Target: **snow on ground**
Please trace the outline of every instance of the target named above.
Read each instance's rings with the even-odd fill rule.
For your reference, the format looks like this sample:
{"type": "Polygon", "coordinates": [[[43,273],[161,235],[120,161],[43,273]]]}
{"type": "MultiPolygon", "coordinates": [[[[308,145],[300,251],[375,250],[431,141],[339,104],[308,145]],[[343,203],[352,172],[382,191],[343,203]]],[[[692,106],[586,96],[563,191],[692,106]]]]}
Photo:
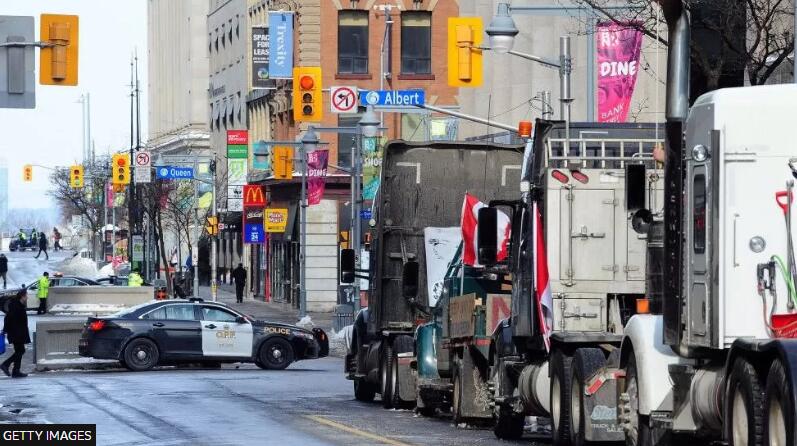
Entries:
{"type": "Polygon", "coordinates": [[[88,259],[78,256],[65,259],[60,265],[57,265],[58,270],[65,275],[68,275],[81,277],[92,278],[97,277],[98,272],[97,270],[96,263],[90,259],[88,259]]]}
{"type": "Polygon", "coordinates": [[[53,305],[50,309],[50,313],[56,313],[60,315],[71,314],[95,314],[99,313],[104,314],[110,314],[120,312],[128,307],[120,305],[92,303],[90,304],[59,304],[53,305]]]}

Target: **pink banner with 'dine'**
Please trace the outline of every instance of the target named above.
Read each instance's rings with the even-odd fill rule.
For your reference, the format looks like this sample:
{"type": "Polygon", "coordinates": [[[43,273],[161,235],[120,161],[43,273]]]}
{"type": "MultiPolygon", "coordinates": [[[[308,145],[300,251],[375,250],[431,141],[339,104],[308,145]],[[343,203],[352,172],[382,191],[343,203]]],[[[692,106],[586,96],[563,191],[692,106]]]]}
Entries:
{"type": "Polygon", "coordinates": [[[324,194],[325,186],[325,177],[327,173],[328,163],[328,150],[317,150],[307,154],[308,175],[307,184],[307,191],[308,205],[314,205],[319,204],[324,194]]]}
{"type": "Polygon", "coordinates": [[[627,118],[630,104],[638,74],[642,34],[638,29],[639,24],[634,22],[622,24],[612,23],[599,23],[597,27],[598,110],[598,122],[625,122],[627,118]]]}

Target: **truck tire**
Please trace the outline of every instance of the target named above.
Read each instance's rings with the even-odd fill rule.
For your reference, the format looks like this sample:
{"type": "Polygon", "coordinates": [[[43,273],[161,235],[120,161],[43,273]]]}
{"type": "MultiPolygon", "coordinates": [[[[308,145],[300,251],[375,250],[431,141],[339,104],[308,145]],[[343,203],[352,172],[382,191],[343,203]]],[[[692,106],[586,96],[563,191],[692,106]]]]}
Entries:
{"type": "Polygon", "coordinates": [[[763,445],[764,415],[764,402],[763,387],[756,371],[752,364],[746,359],[739,357],[735,361],[731,370],[726,389],[725,408],[725,415],[726,439],[729,445],[759,446],[763,445]]]}
{"type": "Polygon", "coordinates": [[[606,358],[601,350],[597,348],[580,348],[575,351],[571,369],[571,388],[570,411],[571,423],[570,427],[571,433],[571,442],[573,446],[582,446],[593,443],[585,439],[585,431],[587,415],[585,412],[585,390],[587,380],[597,371],[606,365],[606,358]]]}
{"type": "Polygon", "coordinates": [[[372,402],[375,396],[376,390],[373,384],[369,383],[363,378],[356,378],[353,380],[354,386],[354,391],[355,397],[358,401],[367,402],[372,402]]]}
{"type": "Polygon", "coordinates": [[[380,363],[380,377],[381,375],[380,384],[381,384],[380,389],[382,404],[384,408],[388,409],[392,408],[392,391],[391,386],[392,366],[392,358],[393,356],[392,347],[389,340],[386,340],[383,345],[380,363]]]}
{"type": "Polygon", "coordinates": [[[765,411],[767,418],[764,424],[764,443],[773,446],[794,446],[797,442],[794,437],[794,426],[795,412],[791,396],[792,390],[781,360],[775,360],[770,367],[766,382],[765,411]]]}
{"type": "Polygon", "coordinates": [[[569,403],[571,398],[570,379],[572,361],[571,357],[566,356],[563,352],[556,350],[551,357],[550,364],[551,383],[550,398],[550,402],[552,438],[552,444],[555,446],[568,446],[570,443],[570,424],[569,403]]]}
{"type": "Polygon", "coordinates": [[[414,341],[412,337],[406,335],[396,336],[393,342],[391,362],[391,405],[395,408],[410,408],[414,405],[414,401],[403,401],[400,397],[400,385],[398,361],[398,354],[401,353],[413,352],[414,348],[414,341]]]}
{"type": "Polygon", "coordinates": [[[652,433],[649,423],[649,417],[639,414],[639,384],[635,355],[633,349],[629,354],[626,367],[626,385],[625,392],[629,395],[631,412],[630,416],[635,422],[636,426],[626,430],[626,446],[653,446],[652,433]]]}

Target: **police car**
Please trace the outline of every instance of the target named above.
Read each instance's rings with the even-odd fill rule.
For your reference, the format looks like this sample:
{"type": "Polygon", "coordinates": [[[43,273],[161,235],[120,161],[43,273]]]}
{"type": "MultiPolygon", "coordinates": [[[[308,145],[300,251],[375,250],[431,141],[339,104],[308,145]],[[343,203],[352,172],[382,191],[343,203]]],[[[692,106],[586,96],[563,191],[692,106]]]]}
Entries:
{"type": "Polygon", "coordinates": [[[220,303],[206,302],[201,299],[175,299],[163,301],[155,301],[135,306],[108,317],[90,317],[84,326],[79,344],[79,355],[87,357],[118,360],[131,371],[144,371],[163,364],[209,362],[213,363],[232,362],[252,362],[264,369],[280,370],[285,368],[295,361],[328,356],[329,348],[327,334],[321,329],[306,330],[297,326],[256,320],[220,303]]]}

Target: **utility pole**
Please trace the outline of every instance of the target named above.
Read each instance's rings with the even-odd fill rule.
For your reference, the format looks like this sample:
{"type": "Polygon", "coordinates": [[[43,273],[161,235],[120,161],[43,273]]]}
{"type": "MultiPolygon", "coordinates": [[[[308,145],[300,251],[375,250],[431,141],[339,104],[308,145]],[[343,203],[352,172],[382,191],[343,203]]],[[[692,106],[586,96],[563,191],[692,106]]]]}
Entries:
{"type": "MultiPolygon", "coordinates": [[[[218,285],[217,281],[218,267],[218,227],[217,225],[216,234],[210,234],[211,250],[211,293],[213,302],[217,301],[217,289],[218,285]]],[[[213,188],[212,193],[211,214],[218,226],[218,217],[216,190],[216,171],[217,167],[215,158],[215,154],[210,164],[211,178],[213,188]]]]}
{"type": "MultiPolygon", "coordinates": [[[[199,287],[198,262],[199,240],[199,227],[200,227],[198,219],[198,182],[194,180],[193,213],[194,220],[193,241],[190,254],[192,262],[192,271],[188,271],[192,274],[193,284],[193,293],[194,297],[198,297],[199,287]]],[[[198,171],[198,158],[194,156],[194,164],[193,168],[195,175],[198,171]]]]}
{"type": "MultiPolygon", "coordinates": [[[[130,186],[128,189],[128,220],[129,224],[128,241],[128,260],[131,266],[131,271],[134,269],[132,253],[133,253],[133,235],[135,232],[135,221],[136,217],[135,206],[135,187],[134,178],[131,178],[130,186]]],[[[129,154],[131,162],[130,169],[133,169],[132,165],[135,161],[134,128],[134,103],[135,97],[134,74],[134,63],[131,58],[130,65],[130,140],[129,154]]]]}
{"type": "Polygon", "coordinates": [[[300,204],[300,251],[299,255],[300,259],[300,275],[299,318],[306,316],[306,248],[306,216],[308,203],[307,194],[307,161],[305,144],[300,144],[300,155],[302,168],[300,204]]]}

